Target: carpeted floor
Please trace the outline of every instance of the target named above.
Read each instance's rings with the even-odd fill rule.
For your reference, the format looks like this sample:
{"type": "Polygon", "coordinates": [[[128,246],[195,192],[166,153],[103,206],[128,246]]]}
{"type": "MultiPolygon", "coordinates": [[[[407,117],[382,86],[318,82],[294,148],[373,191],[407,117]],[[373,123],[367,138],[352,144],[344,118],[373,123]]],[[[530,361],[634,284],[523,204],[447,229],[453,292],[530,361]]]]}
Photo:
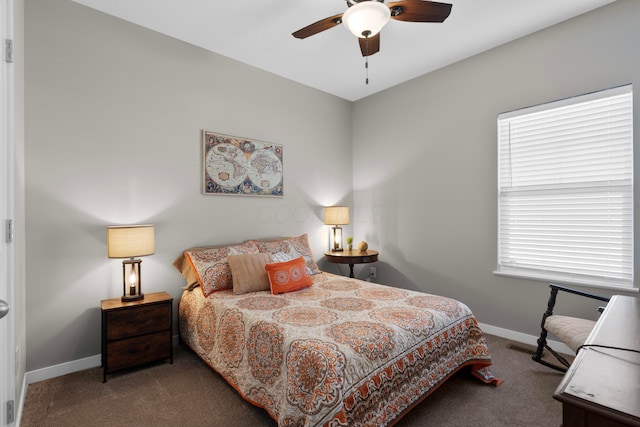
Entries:
{"type": "MultiPolygon", "coordinates": [[[[106,384],[102,384],[102,369],[95,368],[32,384],[28,388],[20,425],[24,427],[37,426],[155,426],[235,426],[241,427],[276,426],[275,422],[262,410],[246,402],[220,377],[184,346],[180,345],[174,351],[174,364],[164,363],[110,375],[106,384]]],[[[486,385],[464,372],[459,372],[409,413],[396,426],[403,427],[447,426],[560,426],[562,421],[562,405],[551,397],[563,375],[532,361],[533,347],[489,335],[487,339],[493,360],[493,372],[504,381],[500,386],[486,385]]]]}

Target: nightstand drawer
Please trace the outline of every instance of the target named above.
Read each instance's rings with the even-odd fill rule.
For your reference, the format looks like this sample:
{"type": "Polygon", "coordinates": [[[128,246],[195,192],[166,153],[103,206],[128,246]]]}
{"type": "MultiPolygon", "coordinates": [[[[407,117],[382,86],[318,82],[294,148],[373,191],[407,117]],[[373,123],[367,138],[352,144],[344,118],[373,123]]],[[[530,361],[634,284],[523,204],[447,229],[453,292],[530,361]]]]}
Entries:
{"type": "Polygon", "coordinates": [[[171,321],[171,306],[169,302],[168,304],[158,304],[140,307],[134,310],[115,310],[107,313],[107,340],[114,340],[169,329],[171,321]]]}
{"type": "Polygon", "coordinates": [[[124,368],[128,368],[158,360],[168,359],[173,363],[172,331],[173,305],[173,298],[165,292],[145,294],[143,299],[135,301],[121,301],[121,297],[101,301],[102,323],[102,352],[103,382],[106,382],[107,374],[124,368]]]}
{"type": "Polygon", "coordinates": [[[108,373],[117,370],[150,362],[160,359],[169,358],[171,355],[171,339],[169,330],[164,331],[142,336],[121,340],[116,342],[110,343],[107,350],[108,366],[108,373]]]}

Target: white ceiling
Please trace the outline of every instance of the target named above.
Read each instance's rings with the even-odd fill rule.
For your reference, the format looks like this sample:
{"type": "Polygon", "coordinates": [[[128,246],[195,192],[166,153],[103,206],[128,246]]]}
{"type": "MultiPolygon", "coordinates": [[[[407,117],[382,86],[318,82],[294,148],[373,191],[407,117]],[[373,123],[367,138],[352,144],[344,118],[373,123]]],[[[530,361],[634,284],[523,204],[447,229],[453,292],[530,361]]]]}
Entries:
{"type": "Polygon", "coordinates": [[[354,101],[460,60],[610,3],[616,0],[440,0],[453,4],[452,12],[444,23],[414,23],[391,20],[381,32],[380,52],[369,58],[369,84],[365,85],[365,67],[356,38],[342,24],[303,40],[294,38],[291,33],[318,20],[344,12],[347,8],[345,0],[72,0],[106,13],[289,79],[348,100],[354,101]]]}

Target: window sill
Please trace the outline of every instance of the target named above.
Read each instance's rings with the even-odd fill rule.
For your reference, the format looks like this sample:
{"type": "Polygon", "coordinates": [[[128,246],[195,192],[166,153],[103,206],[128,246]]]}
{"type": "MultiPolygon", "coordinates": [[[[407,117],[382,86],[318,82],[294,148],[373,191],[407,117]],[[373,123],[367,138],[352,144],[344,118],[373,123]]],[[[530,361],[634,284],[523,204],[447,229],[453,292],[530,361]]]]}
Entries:
{"type": "Polygon", "coordinates": [[[583,282],[562,280],[563,279],[553,279],[542,276],[537,276],[533,274],[520,274],[512,272],[503,272],[495,270],[492,274],[499,276],[510,277],[538,281],[546,283],[551,283],[563,285],[585,287],[631,293],[639,293],[640,291],[637,287],[632,287],[618,286],[611,284],[603,284],[583,282]]]}

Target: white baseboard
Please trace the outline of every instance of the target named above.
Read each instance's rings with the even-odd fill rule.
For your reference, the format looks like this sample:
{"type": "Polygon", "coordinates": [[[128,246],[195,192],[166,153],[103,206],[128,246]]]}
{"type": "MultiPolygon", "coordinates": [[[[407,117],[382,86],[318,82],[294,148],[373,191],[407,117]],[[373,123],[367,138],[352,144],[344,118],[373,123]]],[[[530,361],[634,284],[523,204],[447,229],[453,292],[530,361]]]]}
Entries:
{"type": "MultiPolygon", "coordinates": [[[[71,373],[93,368],[101,366],[101,354],[96,355],[52,366],[32,371],[26,372],[26,383],[29,384],[53,378],[71,373]]],[[[175,347],[179,341],[179,336],[172,336],[172,342],[175,347]]]]}
{"type": "Polygon", "coordinates": [[[101,354],[92,356],[56,365],[27,372],[26,379],[27,384],[31,384],[37,382],[53,378],[71,373],[101,366],[101,354]]]}
{"type": "MultiPolygon", "coordinates": [[[[517,342],[530,345],[537,346],[537,342],[538,336],[534,336],[490,325],[479,323],[480,328],[486,333],[511,340],[517,342]]],[[[576,353],[568,347],[568,346],[561,342],[547,339],[547,343],[556,351],[560,353],[572,355],[576,353]]]]}
{"type": "MultiPolygon", "coordinates": [[[[75,372],[101,366],[101,355],[95,355],[89,357],[27,372],[25,377],[27,385],[33,383],[53,378],[75,372]]],[[[486,333],[508,339],[513,341],[536,346],[538,337],[503,328],[485,324],[479,323],[480,328],[486,333]]],[[[575,354],[567,345],[557,341],[548,340],[549,345],[553,347],[557,352],[568,354],[575,354]]],[[[177,345],[179,337],[174,335],[172,344],[177,345]]],[[[26,391],[26,387],[23,387],[23,391],[26,391]]]]}

